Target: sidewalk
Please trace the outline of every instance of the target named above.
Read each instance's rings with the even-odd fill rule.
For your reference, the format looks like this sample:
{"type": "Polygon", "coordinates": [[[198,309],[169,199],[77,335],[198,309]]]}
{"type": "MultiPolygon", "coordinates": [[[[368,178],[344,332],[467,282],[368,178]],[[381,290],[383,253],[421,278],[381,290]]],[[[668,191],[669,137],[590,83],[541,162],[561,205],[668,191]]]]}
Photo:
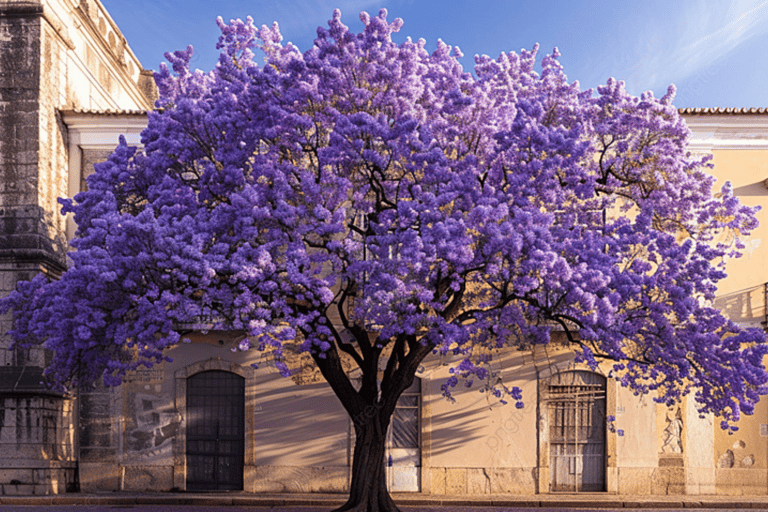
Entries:
{"type": "MultiPolygon", "coordinates": [[[[455,496],[443,496],[394,493],[393,498],[400,507],[440,507],[449,510],[458,507],[540,508],[545,507],[570,508],[653,508],[664,509],[713,508],[768,509],[768,496],[635,496],[600,494],[558,494],[519,496],[509,495],[455,496]]],[[[90,505],[113,506],[148,505],[240,506],[248,507],[321,507],[331,509],[344,503],[347,495],[335,494],[252,494],[240,492],[222,493],[137,493],[115,492],[99,494],[76,493],[40,496],[0,496],[0,505],[90,505]]]]}

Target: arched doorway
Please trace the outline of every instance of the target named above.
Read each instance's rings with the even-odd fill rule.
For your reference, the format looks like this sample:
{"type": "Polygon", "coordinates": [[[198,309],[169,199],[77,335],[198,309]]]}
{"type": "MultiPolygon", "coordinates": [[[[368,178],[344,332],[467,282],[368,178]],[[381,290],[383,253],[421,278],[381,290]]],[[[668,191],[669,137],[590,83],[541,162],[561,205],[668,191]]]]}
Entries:
{"type": "Polygon", "coordinates": [[[243,490],[244,442],[245,378],[230,372],[210,369],[187,377],[186,396],[187,421],[186,428],[187,490],[243,490]]]}
{"type": "Polygon", "coordinates": [[[558,492],[604,491],[606,487],[605,483],[606,465],[605,461],[606,445],[606,379],[602,375],[587,371],[573,370],[555,374],[550,380],[548,388],[549,438],[550,462],[550,491],[558,492]]]}

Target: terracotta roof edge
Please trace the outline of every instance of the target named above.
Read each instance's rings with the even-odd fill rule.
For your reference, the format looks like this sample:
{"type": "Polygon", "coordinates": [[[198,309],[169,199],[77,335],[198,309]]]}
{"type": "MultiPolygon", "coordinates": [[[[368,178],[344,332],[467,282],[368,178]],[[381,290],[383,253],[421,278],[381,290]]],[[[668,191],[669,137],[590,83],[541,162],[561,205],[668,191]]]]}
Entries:
{"type": "Polygon", "coordinates": [[[141,115],[146,116],[149,111],[141,109],[126,109],[110,110],[88,109],[74,108],[76,109],[62,109],[60,110],[62,114],[89,115],[123,115],[136,116],[141,115]]]}
{"type": "Polygon", "coordinates": [[[698,108],[687,107],[685,108],[678,108],[678,113],[682,115],[753,115],[768,114],[768,108],[764,107],[744,107],[740,108],[734,107],[716,107],[698,108]]]}

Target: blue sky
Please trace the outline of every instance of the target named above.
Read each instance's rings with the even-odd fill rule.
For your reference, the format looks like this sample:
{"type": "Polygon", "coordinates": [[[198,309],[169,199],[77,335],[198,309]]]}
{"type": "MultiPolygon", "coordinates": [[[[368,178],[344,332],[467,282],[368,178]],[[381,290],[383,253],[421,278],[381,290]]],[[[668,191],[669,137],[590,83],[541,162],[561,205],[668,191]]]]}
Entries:
{"type": "Polygon", "coordinates": [[[335,7],[342,10],[342,21],[356,31],[361,30],[360,10],[375,14],[384,6],[389,12],[389,19],[402,18],[405,24],[396,39],[425,38],[428,49],[434,49],[438,39],[462,49],[464,69],[471,70],[475,53],[497,57],[501,51],[517,51],[540,43],[540,56],[558,46],[562,55],[560,59],[570,80],[578,80],[583,89],[596,87],[611,76],[624,81],[633,95],[649,89],[661,97],[671,82],[677,86],[677,107],[768,107],[768,0],[527,0],[271,0],[101,0],[146,69],[157,69],[165,51],[181,50],[191,43],[195,51],[193,66],[210,71],[218,57],[215,46],[219,32],[214,19],[220,15],[226,20],[251,16],[257,25],[279,23],[285,41],[292,42],[304,51],[312,45],[317,25],[325,26],[335,7]]]}

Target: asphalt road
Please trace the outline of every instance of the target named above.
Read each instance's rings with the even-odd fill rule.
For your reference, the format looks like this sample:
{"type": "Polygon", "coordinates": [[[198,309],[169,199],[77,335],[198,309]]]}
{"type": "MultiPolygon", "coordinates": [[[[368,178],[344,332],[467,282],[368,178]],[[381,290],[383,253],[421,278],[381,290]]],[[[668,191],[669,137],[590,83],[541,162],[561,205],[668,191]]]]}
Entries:
{"type": "MultiPolygon", "coordinates": [[[[329,507],[295,507],[213,506],[177,505],[48,505],[44,506],[34,505],[4,505],[0,507],[0,512],[154,512],[329,512],[329,507]]],[[[513,507],[449,507],[420,506],[416,507],[403,506],[401,512],[593,512],[603,511],[642,512],[742,512],[744,508],[688,508],[684,509],[660,508],[627,509],[623,508],[574,508],[552,507],[543,508],[513,507]]],[[[768,512],[768,509],[749,509],[758,512],[768,512]]]]}

